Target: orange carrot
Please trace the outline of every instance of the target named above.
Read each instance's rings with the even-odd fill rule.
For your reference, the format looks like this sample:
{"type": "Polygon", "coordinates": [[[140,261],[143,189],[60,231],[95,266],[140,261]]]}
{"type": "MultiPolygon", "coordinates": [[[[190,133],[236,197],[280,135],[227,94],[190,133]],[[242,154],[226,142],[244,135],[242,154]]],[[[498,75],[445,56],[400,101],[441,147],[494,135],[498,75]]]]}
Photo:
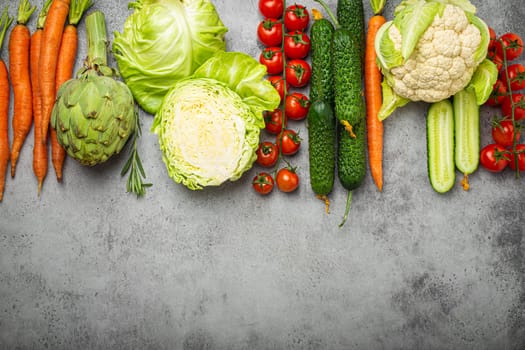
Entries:
{"type": "Polygon", "coordinates": [[[32,94],[29,63],[30,41],[31,35],[29,29],[26,24],[36,7],[31,5],[28,0],[20,0],[18,10],[17,23],[11,32],[9,40],[9,65],[11,82],[14,96],[14,110],[12,122],[13,134],[13,140],[11,150],[11,176],[15,177],[16,165],[22,146],[31,128],[33,122],[32,105],[32,94]]]}
{"type": "Polygon", "coordinates": [[[40,59],[40,67],[39,71],[40,83],[40,87],[42,98],[42,113],[43,113],[41,130],[43,142],[47,142],[47,138],[51,115],[56,96],[56,70],[58,59],[58,55],[65,23],[68,16],[70,0],[53,0],[50,6],[43,29],[43,35],[40,59]]]}
{"type": "Polygon", "coordinates": [[[37,23],[37,27],[31,38],[30,59],[31,79],[33,94],[34,135],[33,158],[33,170],[38,182],[38,194],[41,194],[42,185],[48,169],[48,150],[47,143],[42,141],[42,133],[41,129],[42,117],[42,103],[40,91],[39,78],[40,53],[45,19],[51,2],[51,0],[46,0],[39,15],[37,23]]]}
{"type": "Polygon", "coordinates": [[[382,161],[383,145],[383,124],[378,118],[378,113],[382,103],[381,83],[382,79],[382,75],[376,63],[376,54],[374,46],[374,42],[377,31],[386,20],[382,15],[373,15],[369,21],[366,42],[364,71],[365,77],[365,94],[367,114],[367,136],[369,160],[369,165],[372,178],[380,191],[382,191],[383,183],[382,161]]]}
{"type": "MultiPolygon", "coordinates": [[[[2,201],[5,187],[5,178],[10,155],[9,148],[9,139],[8,130],[9,118],[8,113],[9,109],[10,89],[8,73],[7,68],[4,61],[0,58],[0,201],[2,201]]],[[[8,27],[9,27],[13,20],[13,18],[9,17],[7,11],[7,6],[0,17],[0,49],[1,49],[4,37],[8,27]]]]}
{"type": "MultiPolygon", "coordinates": [[[[73,72],[77,54],[78,41],[77,26],[84,12],[93,4],[91,0],[71,0],[71,4],[69,12],[69,22],[65,28],[62,37],[58,58],[56,74],[56,93],[64,82],[72,78],[73,72]]],[[[50,127],[51,141],[51,149],[52,161],[58,181],[62,181],[62,169],[66,154],[65,150],[59,143],[54,129],[50,127]]]]}

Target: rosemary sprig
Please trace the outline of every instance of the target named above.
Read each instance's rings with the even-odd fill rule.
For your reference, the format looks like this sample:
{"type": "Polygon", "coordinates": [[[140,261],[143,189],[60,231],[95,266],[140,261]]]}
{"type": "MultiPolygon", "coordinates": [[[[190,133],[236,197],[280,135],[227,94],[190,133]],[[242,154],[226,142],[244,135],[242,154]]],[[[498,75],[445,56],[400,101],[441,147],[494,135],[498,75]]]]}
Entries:
{"type": "Polygon", "coordinates": [[[132,147],[130,155],[121,172],[121,176],[124,176],[129,170],[129,175],[127,181],[127,191],[135,194],[139,197],[143,196],[146,192],[146,188],[153,186],[151,183],[146,183],[143,181],[146,177],[144,169],[141,161],[139,155],[137,148],[137,141],[141,134],[141,128],[137,110],[135,113],[136,116],[135,121],[135,129],[132,142],[132,147]]]}

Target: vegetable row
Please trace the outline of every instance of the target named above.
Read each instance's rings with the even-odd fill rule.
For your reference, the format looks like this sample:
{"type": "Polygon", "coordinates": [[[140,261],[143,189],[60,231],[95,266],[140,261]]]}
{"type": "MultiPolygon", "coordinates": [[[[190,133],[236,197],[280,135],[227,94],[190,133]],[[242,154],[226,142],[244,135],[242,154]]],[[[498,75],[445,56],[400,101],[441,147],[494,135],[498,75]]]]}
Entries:
{"type": "MultiPolygon", "coordinates": [[[[381,15],[386,0],[371,0],[372,13],[365,31],[363,0],[337,0],[335,13],[323,0],[316,0],[323,11],[277,0],[259,0],[259,11],[263,18],[255,31],[262,48],[258,60],[242,52],[227,52],[225,38],[227,30],[211,0],[196,0],[187,2],[140,0],[128,3],[133,12],[125,19],[122,32],[116,32],[111,50],[119,69],[108,67],[105,17],[100,10],[86,15],[87,60],[73,76],[78,36],[76,26],[93,3],[88,0],[45,0],[33,37],[42,36],[40,41],[30,39],[30,31],[25,24],[35,9],[28,0],[19,0],[17,24],[10,33],[9,69],[0,70],[4,74],[0,122],[0,197],[9,158],[13,177],[19,152],[30,129],[34,126],[34,168],[39,194],[47,171],[48,146],[52,148],[51,159],[60,182],[65,155],[90,167],[107,161],[131,142],[128,160],[121,173],[128,174],[127,190],[141,197],[149,187],[136,144],[141,132],[137,105],[154,117],[151,130],[156,134],[169,177],[193,191],[237,180],[255,165],[265,168],[253,178],[252,187],[263,195],[271,192],[275,182],[283,192],[293,192],[299,187],[299,178],[290,160],[304,141],[292,124],[307,121],[310,183],[313,192],[327,204],[336,178],[348,192],[343,224],[348,216],[353,191],[362,185],[367,167],[379,191],[383,190],[383,120],[408,103],[419,100],[430,105],[426,119],[429,184],[440,194],[454,187],[456,169],[463,175],[462,188],[469,189],[468,177],[481,165],[489,169],[510,166],[519,175],[525,155],[520,140],[520,121],[525,118],[523,96],[525,69],[520,63],[508,64],[520,56],[523,44],[518,35],[510,32],[499,37],[476,14],[476,9],[468,0],[402,0],[395,8],[392,21],[381,15]],[[494,121],[492,153],[480,148],[480,107],[501,105],[502,117],[494,121]],[[14,96],[12,146],[8,140],[9,74],[14,96]]],[[[12,21],[5,9],[0,20],[2,42],[12,21]]]]}

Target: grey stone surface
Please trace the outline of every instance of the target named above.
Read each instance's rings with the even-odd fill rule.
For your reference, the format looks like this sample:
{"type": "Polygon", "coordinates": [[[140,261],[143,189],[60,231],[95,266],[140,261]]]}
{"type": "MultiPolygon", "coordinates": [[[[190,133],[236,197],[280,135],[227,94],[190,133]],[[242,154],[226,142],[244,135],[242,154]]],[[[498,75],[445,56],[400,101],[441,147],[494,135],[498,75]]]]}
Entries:
{"type": "MultiPolygon", "coordinates": [[[[31,132],[22,151],[16,178],[7,180],[4,202],[0,204],[0,349],[525,349],[524,180],[507,173],[495,175],[480,169],[471,179],[471,191],[465,192],[458,186],[444,196],[434,193],[427,180],[425,125],[426,104],[412,104],[397,112],[385,122],[384,192],[377,192],[368,174],[364,185],[355,191],[349,220],[343,228],[338,227],[344,209],[346,192],[337,183],[332,196],[331,214],[325,215],[322,203],[314,198],[309,185],[306,146],[291,160],[297,166],[302,181],[298,191],[288,195],[276,191],[265,199],[254,194],[249,184],[258,167],[236,182],[194,193],[172,182],[166,174],[155,135],[148,132],[153,118],[141,112],[144,134],[139,144],[148,178],[154,185],[142,200],[125,193],[125,180],[118,175],[126,157],[122,155],[105,165],[86,169],[70,159],[66,160],[63,183],[57,183],[51,167],[40,198],[31,166],[33,138],[31,132]]],[[[257,58],[261,48],[256,41],[257,1],[214,0],[221,17],[230,30],[227,36],[228,49],[247,52],[257,58]]],[[[525,36],[525,11],[521,0],[503,1],[474,1],[481,17],[499,33],[514,31],[525,36]]],[[[109,31],[121,30],[128,11],[128,1],[96,1],[94,8],[106,12],[109,31]]],[[[497,110],[482,108],[481,144],[488,144],[490,118],[497,110]]],[[[0,7],[8,6],[11,14],[16,12],[16,1],[1,0],[0,7]]],[[[291,124],[306,138],[304,121],[291,124]]],[[[388,1],[385,16],[390,17],[397,1],[388,1]]],[[[84,41],[79,50],[79,66],[86,52],[84,41]]],[[[370,15],[369,4],[365,1],[366,15],[370,15]]],[[[1,56],[8,59],[5,44],[1,56]]],[[[312,8],[313,0],[301,2],[312,8]]],[[[85,32],[83,20],[78,30],[85,32]]]]}

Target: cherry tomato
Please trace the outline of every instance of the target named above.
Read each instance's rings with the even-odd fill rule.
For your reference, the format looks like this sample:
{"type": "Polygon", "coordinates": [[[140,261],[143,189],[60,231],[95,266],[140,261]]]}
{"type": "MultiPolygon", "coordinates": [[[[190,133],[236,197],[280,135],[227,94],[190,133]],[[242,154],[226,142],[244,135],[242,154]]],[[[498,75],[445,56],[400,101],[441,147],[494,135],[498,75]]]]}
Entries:
{"type": "Polygon", "coordinates": [[[305,33],[301,31],[294,31],[286,33],[284,40],[284,51],[286,56],[290,59],[301,59],[306,57],[310,51],[311,43],[309,36],[305,33]]]}
{"type": "MultiPolygon", "coordinates": [[[[276,76],[270,76],[266,79],[270,81],[270,82],[275,88],[278,92],[282,101],[284,98],[285,90],[285,86],[283,77],[278,75],[274,75],[276,76]]],[[[290,87],[290,83],[286,82],[286,91],[288,91],[290,87]]]]}
{"type": "Polygon", "coordinates": [[[265,122],[265,130],[272,134],[279,134],[282,130],[284,124],[285,128],[287,124],[286,115],[283,125],[283,114],[281,109],[277,108],[276,110],[272,111],[264,111],[263,115],[265,122]]]}
{"type": "Polygon", "coordinates": [[[513,146],[515,140],[519,140],[521,135],[519,130],[515,130],[515,127],[510,119],[505,119],[501,120],[496,118],[493,122],[491,132],[493,140],[498,144],[502,146],[507,147],[513,146]]]}
{"type": "Polygon", "coordinates": [[[515,33],[509,32],[511,33],[506,33],[500,36],[496,43],[496,51],[497,55],[503,58],[504,51],[508,61],[514,60],[522,54],[523,48],[523,41],[521,37],[515,33]]]}
{"type": "Polygon", "coordinates": [[[285,105],[285,113],[287,117],[291,120],[303,120],[307,115],[310,106],[310,102],[307,96],[298,92],[294,92],[286,96],[285,105]]]}
{"type": "Polygon", "coordinates": [[[286,7],[284,19],[284,23],[286,28],[291,31],[296,30],[304,30],[308,27],[309,21],[309,13],[305,6],[296,4],[286,7]]]}
{"type": "Polygon", "coordinates": [[[283,0],[259,0],[258,6],[259,8],[260,13],[265,17],[270,18],[281,18],[283,14],[284,4],[283,0]]]}
{"type": "Polygon", "coordinates": [[[256,151],[257,158],[256,163],[264,167],[271,167],[275,165],[278,159],[279,151],[277,145],[273,143],[268,141],[263,141],[265,142],[260,143],[258,148],[256,151]]]}
{"type": "Polygon", "coordinates": [[[480,153],[480,164],[487,170],[493,172],[500,172],[504,170],[507,166],[509,162],[508,152],[503,146],[496,144],[489,144],[482,149],[480,153]]]}
{"type": "Polygon", "coordinates": [[[278,46],[282,44],[283,26],[279,20],[271,18],[266,18],[258,25],[257,32],[258,37],[260,41],[263,45],[271,47],[272,46],[278,46]]]}
{"type": "Polygon", "coordinates": [[[302,140],[300,136],[293,130],[289,129],[285,129],[276,137],[276,143],[278,147],[281,147],[282,154],[288,156],[296,154],[299,150],[302,140]]]}
{"type": "Polygon", "coordinates": [[[503,68],[503,58],[497,54],[495,50],[493,50],[488,52],[487,57],[490,60],[496,65],[498,72],[501,72],[503,68]]]}
{"type": "MultiPolygon", "coordinates": [[[[520,172],[525,170],[525,144],[517,144],[516,147],[517,156],[518,168],[520,172]]],[[[511,151],[509,155],[509,166],[512,170],[516,170],[515,156],[513,152],[511,151]]]]}
{"type": "Polygon", "coordinates": [[[274,181],[273,177],[269,174],[265,172],[261,172],[254,177],[252,181],[252,186],[254,190],[258,193],[262,195],[266,195],[268,194],[273,190],[274,186],[274,181]]]}
{"type": "MultiPolygon", "coordinates": [[[[525,95],[521,94],[512,94],[512,100],[514,104],[514,116],[515,120],[520,120],[525,118],[525,95]]],[[[507,117],[511,117],[512,113],[512,105],[510,95],[508,95],[503,99],[501,107],[503,115],[507,117]]]]}
{"type": "Polygon", "coordinates": [[[278,74],[282,73],[283,69],[283,57],[282,52],[280,47],[266,47],[262,52],[259,59],[260,63],[266,66],[268,74],[278,74]]]}
{"type": "Polygon", "coordinates": [[[494,85],[493,89],[489,98],[486,102],[487,105],[492,106],[498,106],[500,105],[507,94],[507,85],[502,82],[502,81],[498,79],[494,85]]]}
{"type": "Polygon", "coordinates": [[[286,67],[285,72],[287,81],[291,86],[299,88],[299,87],[303,87],[309,83],[311,75],[311,68],[309,64],[305,60],[299,59],[293,59],[288,61],[286,67]]]}
{"type": "MultiPolygon", "coordinates": [[[[497,37],[495,31],[492,27],[487,28],[489,29],[490,39],[488,49],[490,51],[495,50],[496,43],[497,41],[497,37]]],[[[267,17],[271,17],[273,16],[269,16],[267,17]]]]}
{"type": "MultiPolygon", "coordinates": [[[[516,63],[508,66],[507,70],[510,81],[511,90],[514,91],[525,89],[525,67],[521,64],[516,63]]],[[[504,70],[501,75],[501,79],[503,83],[507,86],[507,75],[504,70]]]]}
{"type": "Polygon", "coordinates": [[[293,192],[298,188],[299,184],[299,178],[297,174],[293,168],[281,168],[278,172],[276,176],[276,180],[278,189],[283,192],[293,192]]]}

